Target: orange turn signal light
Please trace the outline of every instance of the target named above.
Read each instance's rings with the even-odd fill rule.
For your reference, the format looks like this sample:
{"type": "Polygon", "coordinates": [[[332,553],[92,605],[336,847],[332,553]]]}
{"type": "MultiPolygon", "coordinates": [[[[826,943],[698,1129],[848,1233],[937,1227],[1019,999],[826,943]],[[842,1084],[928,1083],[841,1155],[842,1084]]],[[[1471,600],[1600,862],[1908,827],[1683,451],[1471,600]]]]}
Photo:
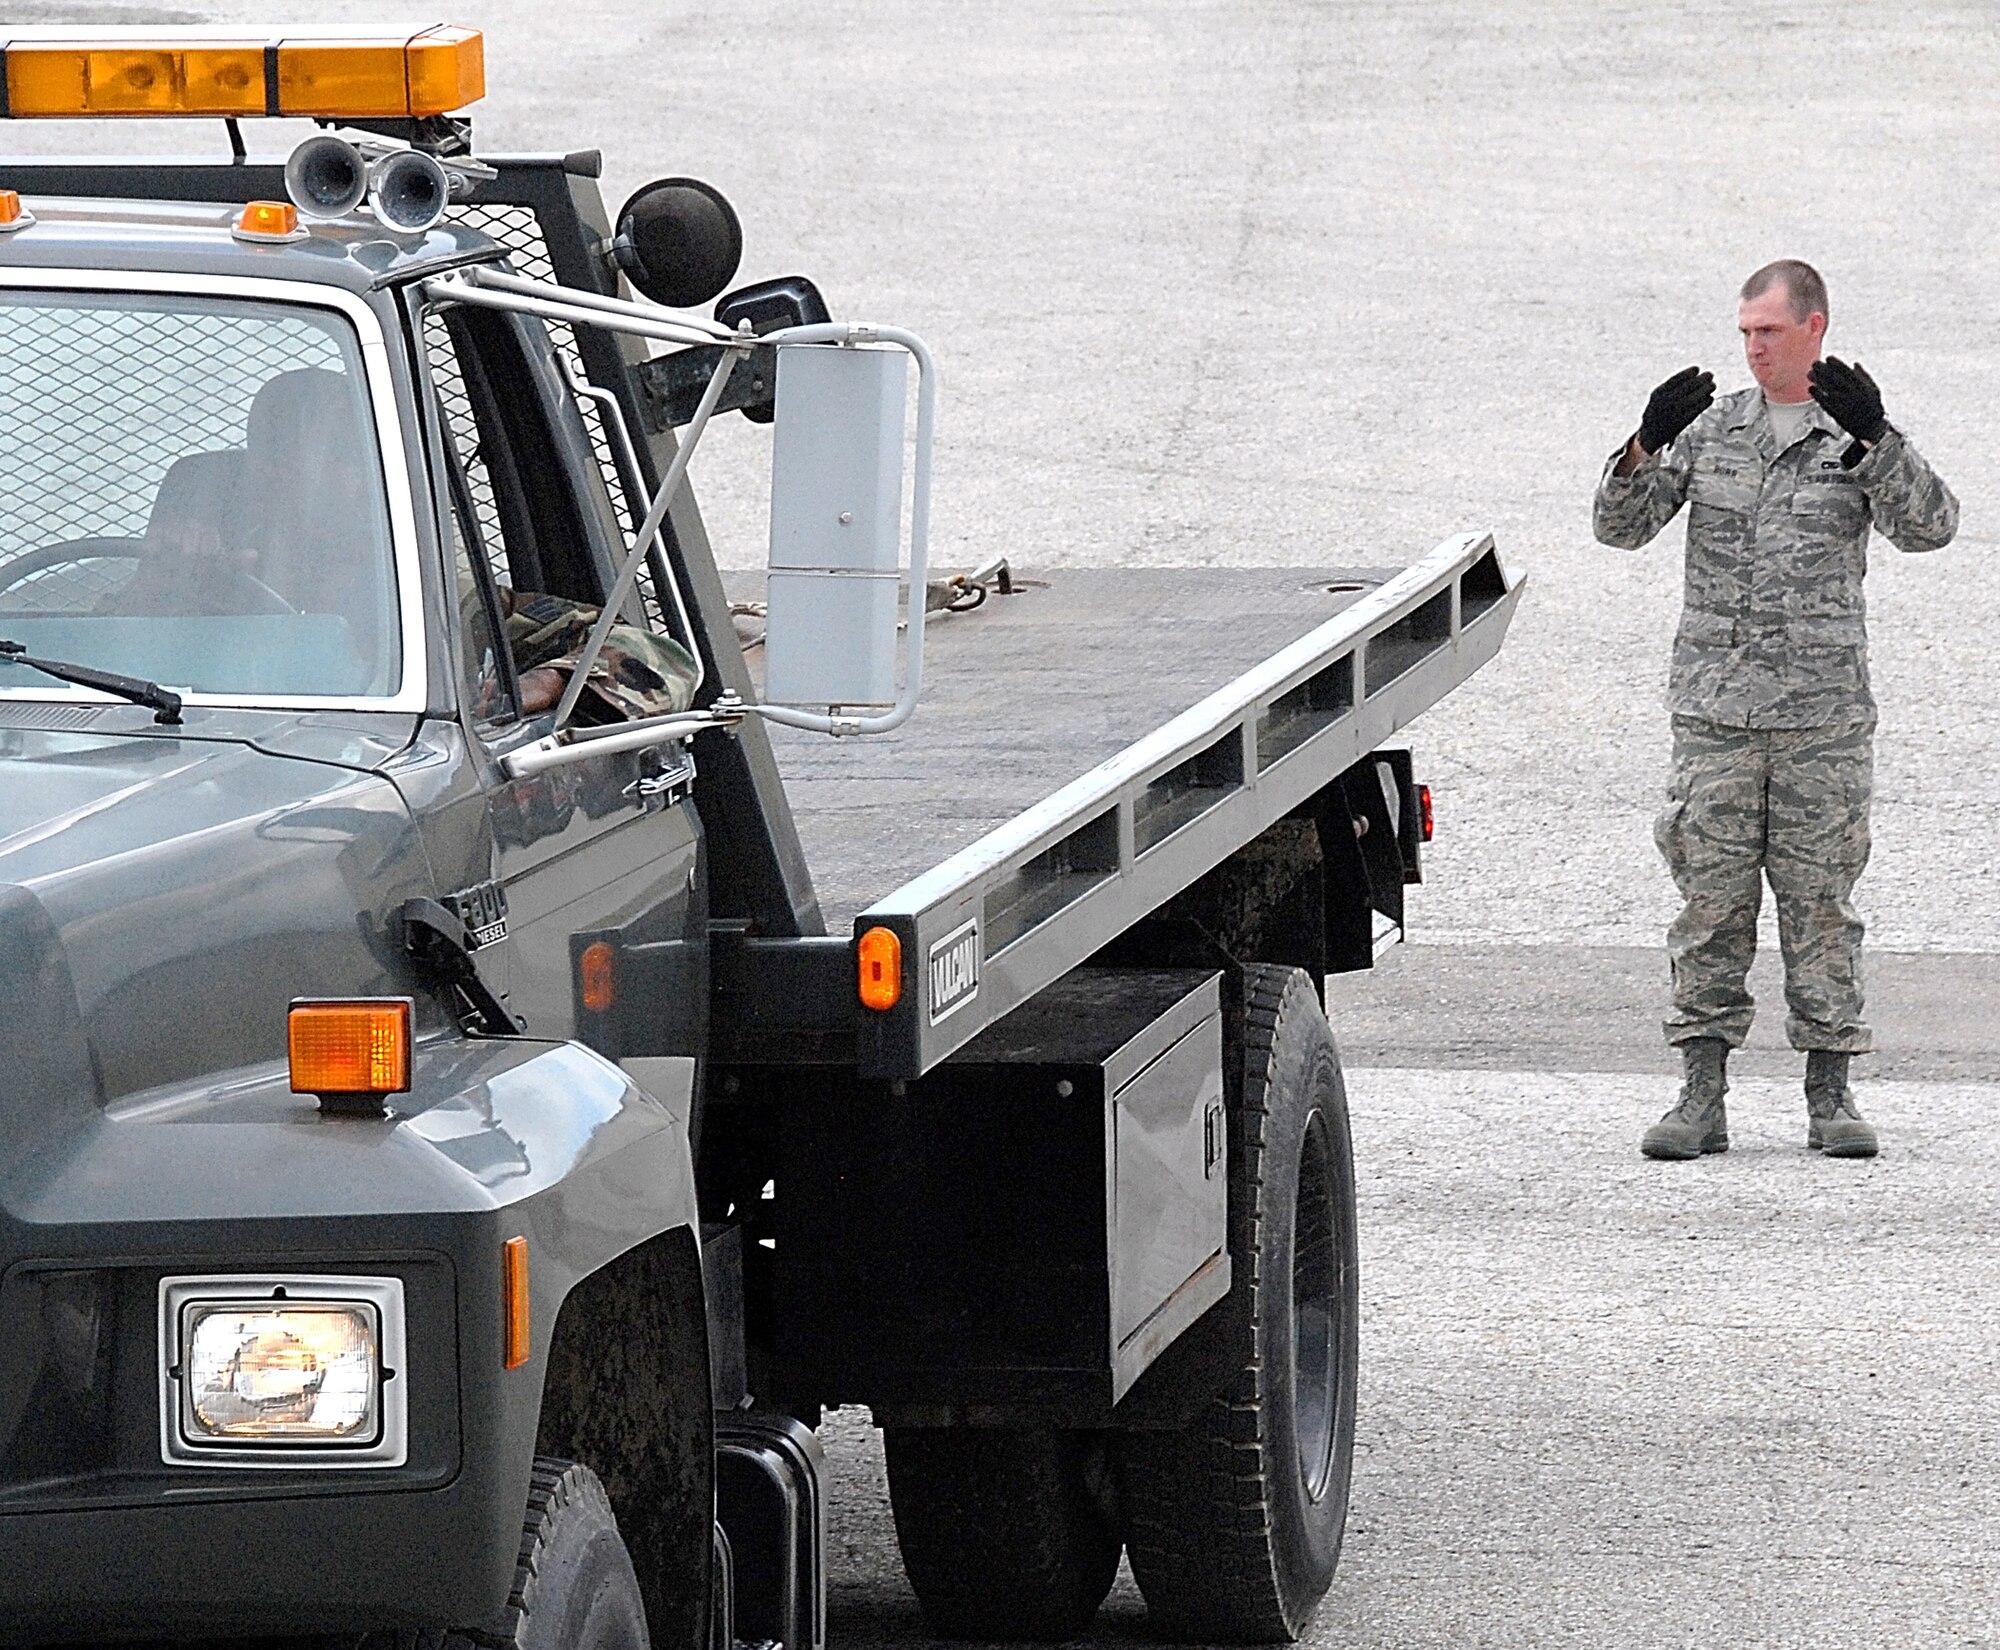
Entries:
{"type": "Polygon", "coordinates": [[[525,1365],[530,1355],[530,1328],[529,1257],[527,1240],[523,1235],[507,1239],[503,1247],[503,1367],[511,1370],[525,1365]]]}
{"type": "Polygon", "coordinates": [[[234,231],[240,237],[261,240],[281,241],[297,238],[300,234],[299,216],[296,207],[289,202],[254,201],[247,204],[240,213],[234,231]]]}
{"type": "Polygon", "coordinates": [[[287,1016],[291,1090],[325,1096],[381,1096],[409,1091],[411,1081],[412,1003],[408,998],[296,1001],[287,1016]]]}
{"type": "Polygon", "coordinates": [[[609,942],[598,940],[585,947],[578,960],[579,992],[583,1008],[592,1013],[604,1013],[613,1006],[615,999],[615,950],[609,942]]]}
{"type": "Polygon", "coordinates": [[[0,226],[10,226],[18,222],[24,213],[19,192],[12,189],[0,189],[0,226]]]}
{"type": "Polygon", "coordinates": [[[899,936],[889,928],[877,926],[865,931],[859,939],[857,949],[859,998],[864,1007],[877,1012],[885,1012],[896,1007],[902,995],[902,950],[899,936]]]}

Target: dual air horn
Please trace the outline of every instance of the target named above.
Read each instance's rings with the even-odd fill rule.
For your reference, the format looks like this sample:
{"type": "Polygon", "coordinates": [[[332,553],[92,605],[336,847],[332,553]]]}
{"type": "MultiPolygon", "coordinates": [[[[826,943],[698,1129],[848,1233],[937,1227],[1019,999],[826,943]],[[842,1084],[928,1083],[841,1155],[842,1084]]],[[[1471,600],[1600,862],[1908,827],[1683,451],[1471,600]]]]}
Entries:
{"type": "Polygon", "coordinates": [[[475,164],[445,163],[420,150],[373,144],[357,145],[327,133],[307,139],[291,154],[284,171],[287,195],[303,216],[330,220],[352,214],[365,200],[377,218],[391,229],[408,234],[424,232],[440,222],[452,196],[468,192],[475,175],[490,176],[490,170],[475,164]]]}

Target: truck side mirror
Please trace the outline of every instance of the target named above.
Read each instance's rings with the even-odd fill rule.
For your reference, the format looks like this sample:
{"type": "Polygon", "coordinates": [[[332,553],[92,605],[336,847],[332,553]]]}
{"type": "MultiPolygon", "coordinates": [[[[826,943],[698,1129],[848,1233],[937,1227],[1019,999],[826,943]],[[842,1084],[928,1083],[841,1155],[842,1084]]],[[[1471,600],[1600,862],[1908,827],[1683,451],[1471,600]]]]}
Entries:
{"type": "Polygon", "coordinates": [[[717,301],[714,311],[716,321],[734,332],[747,320],[753,333],[762,334],[781,328],[828,323],[831,319],[829,309],[817,286],[808,277],[797,275],[761,281],[734,290],[717,301]]]}
{"type": "Polygon", "coordinates": [[[886,706],[897,702],[896,663],[901,575],[902,499],[908,355],[901,350],[811,345],[778,350],[765,654],[765,702],[814,709],[886,706]]]}
{"type": "MultiPolygon", "coordinates": [[[[735,332],[746,322],[753,333],[760,335],[784,328],[824,324],[831,320],[829,309],[814,282],[801,275],[771,279],[742,287],[721,297],[714,309],[715,320],[735,332]]],[[[775,416],[774,398],[743,402],[738,409],[750,423],[770,424],[775,416]]]]}

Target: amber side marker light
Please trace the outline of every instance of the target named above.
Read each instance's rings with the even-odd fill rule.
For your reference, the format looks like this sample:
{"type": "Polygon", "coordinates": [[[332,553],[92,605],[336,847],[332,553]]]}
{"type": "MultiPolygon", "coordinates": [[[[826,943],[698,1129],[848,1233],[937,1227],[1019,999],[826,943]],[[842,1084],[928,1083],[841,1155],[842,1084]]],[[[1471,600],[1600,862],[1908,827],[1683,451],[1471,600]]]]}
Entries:
{"type": "Polygon", "coordinates": [[[865,931],[858,942],[857,954],[859,999],[865,1008],[884,1013],[898,1006],[902,991],[902,960],[900,939],[892,930],[878,926],[865,931]]]}
{"type": "Polygon", "coordinates": [[[523,1235],[507,1239],[503,1247],[503,1368],[511,1370],[525,1365],[530,1355],[529,1280],[529,1260],[527,1240],[523,1235]]]}
{"type": "Polygon", "coordinates": [[[584,1009],[592,1013],[604,1013],[611,1009],[615,1001],[615,952],[611,943],[599,940],[585,947],[581,953],[578,964],[580,1000],[584,1009]]]}
{"type": "Polygon", "coordinates": [[[385,1096],[408,1091],[411,1085],[412,1000],[408,998],[294,1001],[287,1016],[291,1090],[318,1095],[324,1109],[380,1113],[385,1096]]]}
{"type": "Polygon", "coordinates": [[[23,229],[33,224],[35,220],[33,214],[24,208],[18,191],[11,189],[0,189],[0,233],[23,229]]]}

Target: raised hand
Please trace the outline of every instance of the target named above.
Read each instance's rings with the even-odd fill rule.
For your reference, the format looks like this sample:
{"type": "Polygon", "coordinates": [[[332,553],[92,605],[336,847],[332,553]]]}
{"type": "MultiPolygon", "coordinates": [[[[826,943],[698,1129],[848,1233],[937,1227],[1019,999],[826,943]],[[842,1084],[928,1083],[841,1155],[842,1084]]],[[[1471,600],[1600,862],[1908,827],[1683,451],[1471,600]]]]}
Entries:
{"type": "Polygon", "coordinates": [[[1810,394],[1852,437],[1871,444],[1881,439],[1888,429],[1880,390],[1858,361],[1851,366],[1831,356],[1814,363],[1809,376],[1810,394]]]}
{"type": "Polygon", "coordinates": [[[1676,438],[1713,403],[1715,382],[1712,374],[1696,366],[1690,366],[1668,378],[1651,393],[1638,434],[1639,445],[1650,455],[1657,452],[1676,438]]]}

